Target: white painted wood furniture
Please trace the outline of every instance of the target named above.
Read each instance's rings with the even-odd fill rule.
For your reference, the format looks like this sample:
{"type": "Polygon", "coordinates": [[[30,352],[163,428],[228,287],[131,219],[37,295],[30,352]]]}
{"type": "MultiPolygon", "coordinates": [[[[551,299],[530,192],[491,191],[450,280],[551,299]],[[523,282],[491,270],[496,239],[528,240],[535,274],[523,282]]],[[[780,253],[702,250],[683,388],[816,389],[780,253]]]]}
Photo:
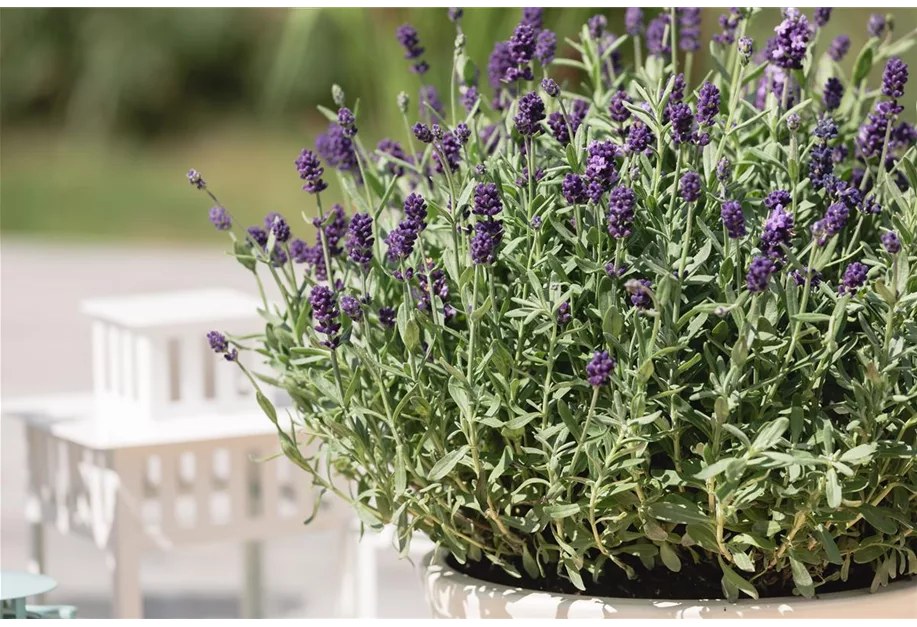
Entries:
{"type": "MultiPolygon", "coordinates": [[[[210,350],[205,335],[210,328],[235,333],[257,331],[256,300],[224,289],[86,301],[82,311],[93,317],[93,393],[46,397],[3,404],[4,413],[21,417],[26,424],[29,484],[27,515],[32,532],[30,569],[44,571],[44,526],[49,525],[61,533],[86,536],[105,552],[112,574],[114,617],[142,618],[142,595],[138,579],[143,551],[217,542],[237,542],[243,545],[246,572],[242,613],[247,617],[261,616],[260,540],[280,534],[304,532],[303,520],[313,514],[316,493],[307,474],[283,458],[256,462],[280,452],[276,429],[258,408],[248,386],[239,379],[239,369],[210,350]]],[[[312,529],[338,528],[343,547],[351,541],[348,510],[336,500],[326,498],[312,529]]]]}

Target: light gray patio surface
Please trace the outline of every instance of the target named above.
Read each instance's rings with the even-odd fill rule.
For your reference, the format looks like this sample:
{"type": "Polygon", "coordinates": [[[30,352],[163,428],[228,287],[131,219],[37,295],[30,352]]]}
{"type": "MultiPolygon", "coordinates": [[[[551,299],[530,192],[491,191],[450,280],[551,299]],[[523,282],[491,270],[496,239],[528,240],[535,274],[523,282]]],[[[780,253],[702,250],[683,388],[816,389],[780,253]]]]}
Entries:
{"type": "MultiPolygon", "coordinates": [[[[0,403],[17,397],[89,390],[91,385],[89,324],[77,309],[83,298],[194,288],[225,287],[254,291],[247,272],[218,248],[154,248],[137,245],[119,246],[4,237],[0,242],[0,403]]],[[[146,617],[214,618],[238,616],[243,579],[241,547],[220,544],[183,551],[145,554],[142,576],[146,617]]],[[[328,533],[302,533],[265,542],[265,614],[269,617],[333,617],[340,573],[340,558],[328,533]]],[[[111,609],[109,573],[102,554],[87,540],[60,536],[52,528],[47,531],[47,573],[58,581],[58,588],[48,596],[48,603],[77,604],[80,617],[109,617],[111,609]]],[[[26,567],[28,538],[23,512],[26,478],[23,428],[17,421],[4,418],[0,427],[2,490],[0,497],[0,566],[4,570],[22,570],[26,567]]],[[[399,561],[394,552],[379,551],[379,616],[392,619],[428,616],[418,577],[409,561],[399,561]]]]}

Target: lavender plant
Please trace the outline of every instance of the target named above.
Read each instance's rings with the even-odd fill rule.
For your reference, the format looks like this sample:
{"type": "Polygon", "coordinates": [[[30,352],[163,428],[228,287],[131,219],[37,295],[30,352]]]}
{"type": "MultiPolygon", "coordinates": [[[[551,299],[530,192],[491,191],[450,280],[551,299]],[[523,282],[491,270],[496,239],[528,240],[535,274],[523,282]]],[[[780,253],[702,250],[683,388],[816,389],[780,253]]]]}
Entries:
{"type": "Polygon", "coordinates": [[[210,334],[211,347],[247,372],[266,415],[276,424],[283,452],[325,489],[350,502],[367,526],[395,525],[402,555],[419,529],[450,552],[459,569],[555,590],[579,589],[609,596],[652,596],[661,583],[664,595],[756,597],[881,585],[917,572],[917,247],[917,132],[898,103],[910,76],[899,55],[914,45],[914,33],[895,40],[889,19],[876,15],[849,77],[836,64],[849,50],[849,38],[817,42],[831,9],[816,9],[812,20],[789,8],[766,43],[746,36],[757,9],[730,9],[708,49],[715,69],[700,77],[691,61],[701,46],[698,9],[667,9],[652,17],[633,7],[617,29],[597,15],[558,53],[556,36],[544,27],[542,9],[527,9],[509,40],[495,44],[483,85],[477,66],[465,55],[461,9],[448,11],[457,29],[453,69],[427,66],[422,35],[408,25],[397,29],[406,64],[419,80],[419,98],[398,97],[405,125],[374,146],[359,128],[361,106],[335,87],[328,131],[295,160],[303,191],[303,221],[316,227],[315,241],[294,238],[298,226],[276,214],[246,231],[193,169],[188,179],[212,198],[211,222],[232,235],[234,256],[259,282],[266,275],[278,285],[281,303],[263,302],[264,333],[251,339],[210,334]],[[295,402],[295,416],[283,420],[261,390],[265,384],[285,389],[295,402]],[[236,351],[254,351],[273,368],[274,376],[254,376],[238,361],[236,351]],[[347,193],[347,207],[322,205],[331,178],[347,193]],[[451,74],[446,103],[426,80],[433,71],[451,74]],[[872,66],[885,66],[881,86],[867,83],[872,66]],[[619,52],[632,44],[636,63],[626,66],[619,52]],[[310,440],[321,444],[315,457],[303,452],[310,440]]]}

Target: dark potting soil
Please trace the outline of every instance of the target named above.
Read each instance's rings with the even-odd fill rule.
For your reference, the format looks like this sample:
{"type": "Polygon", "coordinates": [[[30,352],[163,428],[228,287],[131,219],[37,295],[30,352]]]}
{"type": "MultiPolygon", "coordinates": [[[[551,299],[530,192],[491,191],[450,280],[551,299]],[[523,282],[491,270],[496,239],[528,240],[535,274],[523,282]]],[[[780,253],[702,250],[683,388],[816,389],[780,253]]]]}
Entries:
{"type": "MultiPolygon", "coordinates": [[[[520,558],[514,565],[522,575],[521,579],[514,578],[498,567],[484,560],[459,565],[450,554],[447,559],[449,566],[469,576],[500,585],[554,593],[617,598],[685,600],[696,599],[723,599],[721,583],[722,573],[716,561],[695,564],[683,562],[681,572],[674,573],[663,567],[648,570],[638,561],[626,560],[637,574],[637,579],[629,580],[621,568],[608,562],[597,584],[587,572],[582,575],[587,591],[579,591],[567,580],[549,571],[544,579],[535,580],[526,575],[520,558]]],[[[874,573],[868,564],[852,564],[846,582],[839,579],[825,583],[817,588],[819,594],[870,588],[874,573]]],[[[792,578],[773,580],[768,586],[759,580],[755,584],[761,598],[788,597],[793,596],[792,578]]],[[[832,575],[835,570],[824,573],[826,577],[832,575]]]]}

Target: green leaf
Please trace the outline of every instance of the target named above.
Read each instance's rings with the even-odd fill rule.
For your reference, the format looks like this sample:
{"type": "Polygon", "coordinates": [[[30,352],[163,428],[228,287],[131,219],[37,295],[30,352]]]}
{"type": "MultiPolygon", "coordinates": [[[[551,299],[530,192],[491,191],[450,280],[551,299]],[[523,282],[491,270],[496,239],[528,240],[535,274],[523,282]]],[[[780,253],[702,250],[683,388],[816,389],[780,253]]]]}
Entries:
{"type": "Polygon", "coordinates": [[[802,595],[808,598],[814,596],[815,591],[810,573],[804,564],[790,555],[789,559],[794,582],[797,588],[802,595]]]}
{"type": "Polygon", "coordinates": [[[789,419],[785,417],[780,417],[764,426],[759,433],[752,445],[752,449],[757,452],[766,451],[770,449],[782,438],[783,434],[789,426],[789,419]]]}
{"type": "Polygon", "coordinates": [[[732,553],[735,565],[741,570],[748,572],[755,572],[754,564],[750,557],[744,552],[740,551],[736,551],[732,553]]]}
{"type": "Polygon", "coordinates": [[[710,519],[696,505],[692,504],[657,501],[647,508],[648,513],[655,518],[675,523],[686,524],[710,524],[710,519]]]}
{"type": "Polygon", "coordinates": [[[659,547],[660,551],[659,555],[664,565],[672,572],[680,572],[681,568],[681,561],[670,543],[664,542],[659,547]]]}
{"type": "Polygon", "coordinates": [[[266,397],[260,391],[256,391],[256,400],[263,411],[276,426],[278,422],[276,410],[270,400],[266,397]]]}
{"type": "Polygon", "coordinates": [[[876,529],[888,534],[893,534],[897,532],[897,526],[894,521],[885,515],[881,509],[873,506],[864,504],[860,506],[859,511],[865,520],[876,529]]]}
{"type": "Polygon", "coordinates": [[[868,76],[873,64],[875,42],[870,40],[869,44],[862,49],[855,62],[851,82],[852,86],[856,87],[868,76]]]}
{"type": "Polygon", "coordinates": [[[822,525],[818,525],[814,531],[829,562],[838,565],[843,564],[843,557],[832,535],[826,531],[822,525]]]}
{"type": "Polygon", "coordinates": [[[752,598],[757,600],[759,596],[757,591],[753,585],[738,574],[724,562],[721,556],[718,556],[719,563],[723,572],[723,577],[724,587],[731,587],[746,594],[752,598]]]}
{"type": "Polygon", "coordinates": [[[551,518],[557,520],[572,516],[578,514],[581,510],[581,506],[577,504],[566,504],[562,505],[555,505],[545,506],[543,509],[545,514],[551,518]]]}
{"type": "Polygon", "coordinates": [[[470,450],[469,446],[463,444],[463,446],[448,453],[436,462],[429,472],[428,479],[431,481],[438,481],[450,473],[461,460],[470,450]]]}
{"type": "Polygon", "coordinates": [[[477,322],[481,320],[489,311],[493,303],[489,295],[486,300],[478,307],[472,312],[471,317],[473,321],[477,322]]]}
{"type": "Polygon", "coordinates": [[[704,480],[712,478],[725,471],[727,466],[736,458],[724,458],[704,468],[694,476],[698,479],[704,480]]]}
{"type": "Polygon", "coordinates": [[[840,506],[842,498],[842,489],[840,485],[837,473],[834,468],[829,468],[826,473],[826,494],[829,507],[836,509],[840,506]]]}
{"type": "Polygon", "coordinates": [[[863,444],[848,450],[842,454],[839,461],[849,464],[861,464],[870,462],[876,450],[876,444],[872,443],[870,444],[863,444]]]}
{"type": "Polygon", "coordinates": [[[399,445],[396,448],[394,482],[396,494],[400,495],[404,493],[406,489],[407,483],[406,467],[404,459],[404,453],[403,446],[399,445]]]}
{"type": "Polygon", "coordinates": [[[820,322],[830,322],[831,316],[825,314],[809,313],[800,313],[792,316],[793,320],[801,322],[819,323],[820,322]]]}

